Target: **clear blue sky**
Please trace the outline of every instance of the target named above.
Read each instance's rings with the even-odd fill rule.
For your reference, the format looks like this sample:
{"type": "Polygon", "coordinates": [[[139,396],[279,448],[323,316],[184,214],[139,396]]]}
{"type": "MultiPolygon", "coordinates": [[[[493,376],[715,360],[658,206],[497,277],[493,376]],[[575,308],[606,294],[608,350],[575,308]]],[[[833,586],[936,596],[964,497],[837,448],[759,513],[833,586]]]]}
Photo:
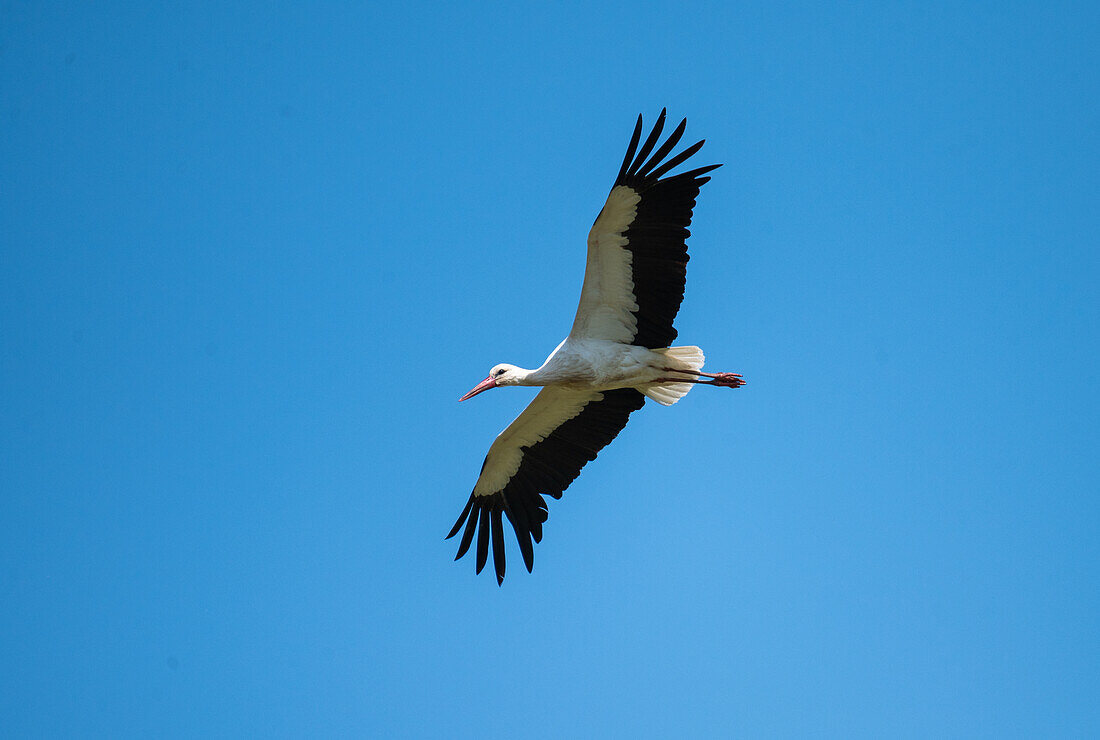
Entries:
{"type": "Polygon", "coordinates": [[[1095,736],[1100,734],[1100,347],[1100,11],[1095,3],[773,4],[314,5],[5,3],[0,4],[0,719],[5,735],[324,735],[436,737],[759,736],[1095,736]],[[639,111],[651,120],[663,106],[708,143],[699,159],[723,163],[697,205],[680,342],[704,347],[712,368],[745,373],[743,391],[699,389],[672,409],[648,404],[552,508],[532,576],[521,570],[514,543],[503,589],[445,542],[493,437],[534,395],[529,389],[497,390],[460,405],[456,400],[499,361],[535,367],[568,331],[582,279],[585,235],[609,188],[639,111]]]}

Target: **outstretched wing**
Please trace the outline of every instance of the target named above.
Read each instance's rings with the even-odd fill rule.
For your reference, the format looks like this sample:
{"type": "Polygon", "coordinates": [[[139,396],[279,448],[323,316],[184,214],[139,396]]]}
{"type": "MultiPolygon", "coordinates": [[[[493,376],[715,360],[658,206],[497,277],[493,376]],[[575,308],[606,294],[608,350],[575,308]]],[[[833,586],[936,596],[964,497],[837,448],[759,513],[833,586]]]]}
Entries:
{"type": "Polygon", "coordinates": [[[622,430],[631,412],[642,407],[645,396],[630,388],[598,392],[573,391],[549,386],[542,390],[529,405],[493,442],[483,464],[481,473],[467,504],[447,537],[454,537],[465,524],[456,559],[467,553],[477,533],[476,572],[480,573],[487,561],[491,537],[494,563],[498,584],[502,583],[505,573],[503,514],[514,529],[524,562],[529,573],[533,566],[533,544],[542,541],[542,524],[548,516],[544,494],[558,499],[585,465],[622,430]]]}
{"type": "Polygon", "coordinates": [[[666,113],[663,109],[650,135],[638,150],[643,118],[639,117],[621,168],[607,200],[588,236],[587,266],[580,301],[570,337],[603,339],[652,348],[669,347],[678,333],[672,326],[683,298],[688,257],[686,245],[693,211],[701,185],[710,180],[704,174],[722,165],[706,166],[662,179],[664,175],[700,150],[702,140],[664,162],[683,135],[686,125],[685,118],[659,148],[653,152],[664,126],[666,113]]]}

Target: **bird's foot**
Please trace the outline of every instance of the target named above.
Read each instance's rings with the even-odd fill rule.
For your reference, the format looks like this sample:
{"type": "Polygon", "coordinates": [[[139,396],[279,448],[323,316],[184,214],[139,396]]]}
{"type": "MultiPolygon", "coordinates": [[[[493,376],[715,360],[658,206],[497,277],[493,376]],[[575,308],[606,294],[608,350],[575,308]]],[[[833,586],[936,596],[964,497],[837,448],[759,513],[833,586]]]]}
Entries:
{"type": "Polygon", "coordinates": [[[722,373],[708,374],[708,376],[713,378],[713,385],[725,387],[736,388],[742,387],[746,382],[740,374],[734,373],[726,373],[722,373]]]}

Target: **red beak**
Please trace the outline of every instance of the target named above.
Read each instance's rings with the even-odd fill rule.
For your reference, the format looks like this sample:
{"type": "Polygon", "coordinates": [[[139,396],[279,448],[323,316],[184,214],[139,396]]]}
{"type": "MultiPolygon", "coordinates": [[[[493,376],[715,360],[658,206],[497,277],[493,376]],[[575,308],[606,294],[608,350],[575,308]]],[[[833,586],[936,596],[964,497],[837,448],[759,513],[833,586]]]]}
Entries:
{"type": "Polygon", "coordinates": [[[484,391],[497,387],[496,381],[490,376],[479,383],[471,390],[459,399],[460,402],[468,399],[484,391]]]}

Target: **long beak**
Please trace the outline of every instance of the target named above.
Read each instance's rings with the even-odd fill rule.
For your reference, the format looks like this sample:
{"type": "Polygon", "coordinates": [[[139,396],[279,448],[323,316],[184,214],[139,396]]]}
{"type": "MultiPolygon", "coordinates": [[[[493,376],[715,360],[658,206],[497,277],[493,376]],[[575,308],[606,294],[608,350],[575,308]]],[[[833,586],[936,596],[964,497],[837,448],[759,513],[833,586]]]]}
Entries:
{"type": "Polygon", "coordinates": [[[484,391],[497,387],[496,381],[490,376],[479,383],[471,390],[459,399],[460,402],[468,399],[484,391]]]}

